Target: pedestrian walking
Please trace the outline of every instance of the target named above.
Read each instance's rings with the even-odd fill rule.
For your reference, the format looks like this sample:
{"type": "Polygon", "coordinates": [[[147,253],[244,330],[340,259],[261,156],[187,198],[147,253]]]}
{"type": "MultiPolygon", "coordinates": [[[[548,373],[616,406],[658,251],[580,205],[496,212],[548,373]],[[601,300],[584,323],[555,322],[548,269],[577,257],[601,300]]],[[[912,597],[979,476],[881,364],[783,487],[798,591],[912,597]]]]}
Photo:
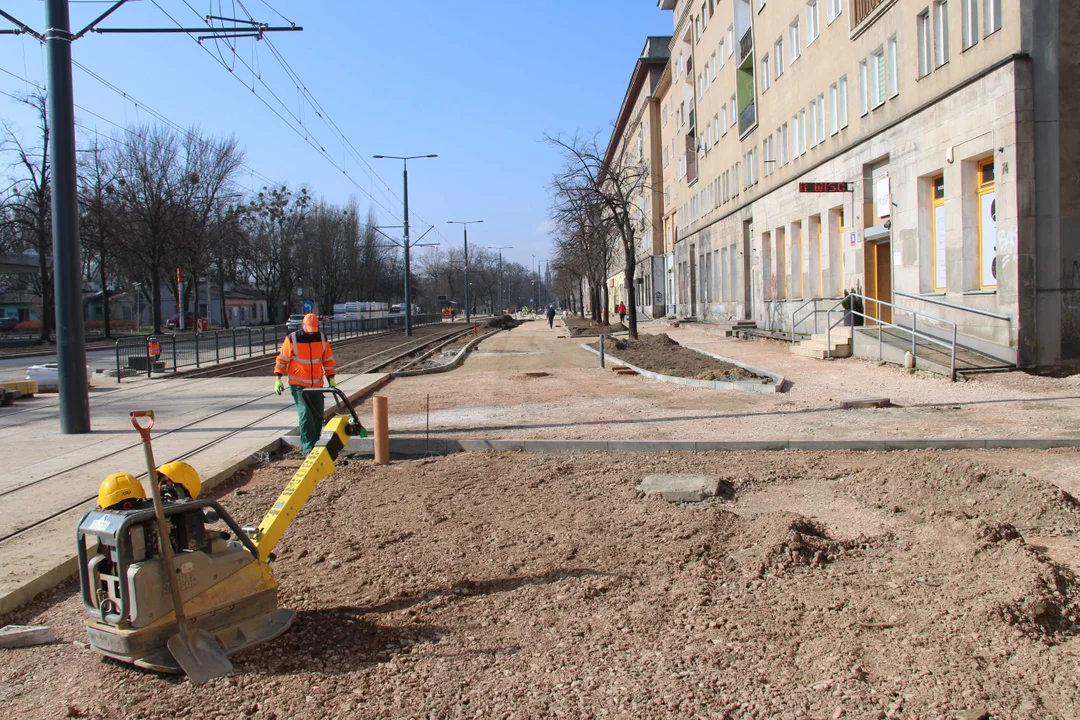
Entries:
{"type": "Polygon", "coordinates": [[[623,324],[625,322],[626,308],[625,304],[620,301],[617,309],[618,315],[619,313],[620,324],[623,324]]]}
{"type": "Polygon", "coordinates": [[[336,366],[329,340],[319,330],[318,317],[311,312],[304,316],[300,329],[286,336],[276,361],[274,372],[276,376],[275,390],[280,396],[286,380],[298,412],[302,450],[306,455],[313,449],[322,431],[324,403],[322,395],[313,393],[306,397],[302,394],[305,388],[321,388],[325,377],[330,387],[336,387],[336,366]]]}
{"type": "Polygon", "coordinates": [[[553,328],[553,324],[556,314],[556,312],[553,306],[549,306],[547,313],[547,319],[549,323],[549,328],[553,328]]]}

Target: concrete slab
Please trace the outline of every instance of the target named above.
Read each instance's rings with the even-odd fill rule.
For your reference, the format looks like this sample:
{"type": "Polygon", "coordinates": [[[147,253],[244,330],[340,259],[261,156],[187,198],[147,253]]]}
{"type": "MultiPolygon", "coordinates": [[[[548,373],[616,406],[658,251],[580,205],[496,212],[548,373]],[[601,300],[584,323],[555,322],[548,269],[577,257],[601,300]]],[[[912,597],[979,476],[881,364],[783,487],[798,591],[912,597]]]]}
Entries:
{"type": "Polygon", "coordinates": [[[51,628],[44,626],[32,626],[8,625],[0,629],[0,648],[9,649],[27,647],[51,643],[56,641],[56,636],[51,628]]]}
{"type": "Polygon", "coordinates": [[[647,497],[657,495],[669,502],[700,502],[717,494],[720,482],[719,478],[710,476],[686,474],[656,474],[646,476],[638,486],[638,491],[642,493],[647,497]]]}
{"type": "Polygon", "coordinates": [[[889,398],[864,398],[860,399],[848,399],[839,401],[841,409],[856,409],[879,408],[885,408],[890,407],[891,403],[889,398]]]}

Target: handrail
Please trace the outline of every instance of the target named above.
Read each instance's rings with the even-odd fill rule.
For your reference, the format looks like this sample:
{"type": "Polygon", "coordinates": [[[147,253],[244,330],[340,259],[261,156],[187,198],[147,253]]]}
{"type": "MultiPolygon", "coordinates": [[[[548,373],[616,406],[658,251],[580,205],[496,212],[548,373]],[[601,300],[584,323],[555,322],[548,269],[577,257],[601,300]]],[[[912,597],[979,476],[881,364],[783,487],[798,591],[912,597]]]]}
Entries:
{"type": "Polygon", "coordinates": [[[946,307],[992,318],[1011,322],[1013,318],[1009,315],[1000,314],[947,302],[924,296],[906,293],[894,290],[893,294],[899,296],[914,299],[946,307]]]}
{"type": "Polygon", "coordinates": [[[808,320],[810,316],[797,322],[795,318],[797,314],[810,304],[814,304],[814,312],[810,314],[815,318],[815,330],[816,328],[816,317],[821,311],[817,310],[816,303],[822,301],[841,301],[843,298],[835,297],[815,297],[806,301],[792,312],[792,325],[791,334],[792,342],[795,343],[795,328],[799,325],[808,320]]]}
{"type": "Polygon", "coordinates": [[[917,357],[917,339],[921,338],[927,341],[951,350],[950,373],[950,379],[955,381],[956,375],[957,324],[951,321],[856,293],[850,293],[847,297],[860,299],[864,301],[864,308],[866,302],[875,302],[878,306],[878,316],[882,306],[890,307],[896,310],[909,313],[913,316],[911,329],[909,328],[868,315],[864,312],[851,309],[845,309],[841,318],[836,324],[832,323],[831,316],[843,303],[843,299],[827,311],[828,323],[828,347],[832,348],[831,337],[832,329],[845,320],[844,316],[848,313],[875,321],[878,326],[879,359],[881,359],[882,347],[882,338],[881,327],[886,326],[911,334],[912,338],[912,346],[911,353],[913,357],[917,357]],[[951,344],[933,336],[918,332],[916,328],[917,320],[919,316],[935,320],[941,323],[952,326],[952,340],[951,344]]]}

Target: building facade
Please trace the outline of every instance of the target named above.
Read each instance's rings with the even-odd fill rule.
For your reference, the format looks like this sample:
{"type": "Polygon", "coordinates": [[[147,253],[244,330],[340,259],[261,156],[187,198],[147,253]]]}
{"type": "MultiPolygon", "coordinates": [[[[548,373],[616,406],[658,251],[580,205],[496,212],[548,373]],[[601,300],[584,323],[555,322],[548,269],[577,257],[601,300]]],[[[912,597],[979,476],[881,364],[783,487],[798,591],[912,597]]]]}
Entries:
{"type": "Polygon", "coordinates": [[[669,276],[674,313],[710,322],[753,320],[764,329],[801,331],[817,309],[830,307],[849,289],[866,294],[869,320],[909,327],[917,310],[920,331],[946,336],[954,326],[961,342],[1019,366],[1053,366],[1080,362],[1080,187],[1072,163],[1080,151],[1078,132],[1059,121],[1078,101],[1075,64],[1060,61],[1077,41],[1068,29],[1080,26],[1080,4],[1055,0],[659,0],[660,9],[674,11],[668,85],[660,103],[672,113],[661,140],[674,168],[661,223],[673,246],[669,276]]]}

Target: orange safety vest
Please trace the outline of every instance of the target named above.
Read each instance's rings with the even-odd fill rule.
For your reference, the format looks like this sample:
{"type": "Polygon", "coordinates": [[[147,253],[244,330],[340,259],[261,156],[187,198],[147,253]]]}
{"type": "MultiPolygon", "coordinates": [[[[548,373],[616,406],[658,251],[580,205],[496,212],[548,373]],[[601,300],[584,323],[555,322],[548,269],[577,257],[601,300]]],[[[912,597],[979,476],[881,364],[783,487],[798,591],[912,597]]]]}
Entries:
{"type": "Polygon", "coordinates": [[[276,361],[274,373],[286,380],[291,385],[303,387],[322,387],[324,377],[334,377],[336,373],[336,365],[329,341],[320,332],[313,335],[305,334],[301,337],[301,333],[295,331],[286,337],[276,361]]]}

